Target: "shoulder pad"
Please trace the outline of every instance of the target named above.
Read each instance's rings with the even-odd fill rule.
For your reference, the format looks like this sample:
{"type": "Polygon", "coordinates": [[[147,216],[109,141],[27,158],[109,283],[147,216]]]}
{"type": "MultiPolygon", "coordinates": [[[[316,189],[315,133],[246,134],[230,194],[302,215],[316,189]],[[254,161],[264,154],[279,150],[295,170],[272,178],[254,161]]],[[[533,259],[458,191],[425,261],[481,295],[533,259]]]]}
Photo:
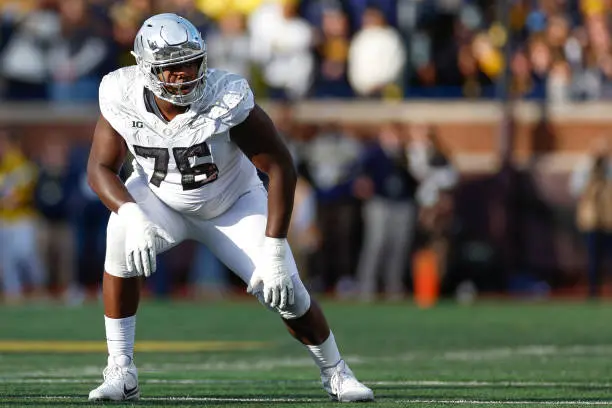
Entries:
{"type": "Polygon", "coordinates": [[[99,91],[99,105],[101,113],[106,119],[110,121],[121,111],[121,107],[125,104],[133,93],[137,75],[137,66],[130,66],[113,71],[103,77],[100,84],[99,91]]]}
{"type": "Polygon", "coordinates": [[[204,98],[205,110],[208,117],[217,121],[223,131],[235,126],[245,120],[254,106],[254,96],[250,87],[246,79],[238,75],[219,70],[211,70],[208,78],[210,89],[208,95],[204,98]]]}

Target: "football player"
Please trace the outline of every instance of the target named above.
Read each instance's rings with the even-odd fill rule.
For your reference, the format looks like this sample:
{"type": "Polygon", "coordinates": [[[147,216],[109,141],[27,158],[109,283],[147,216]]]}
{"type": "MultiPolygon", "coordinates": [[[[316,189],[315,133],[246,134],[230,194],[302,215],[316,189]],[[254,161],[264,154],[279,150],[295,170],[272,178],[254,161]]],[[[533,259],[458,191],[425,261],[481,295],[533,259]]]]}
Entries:
{"type": "Polygon", "coordinates": [[[140,395],[137,370],[134,364],[134,344],[136,316],[142,280],[156,271],[156,255],[189,238],[203,243],[248,285],[247,291],[282,318],[290,333],[303,344],[320,370],[323,387],[332,398],[343,402],[373,400],[373,392],[358,381],[340,354],[333,335],[319,306],[310,296],[300,279],[286,236],[292,212],[296,175],[290,154],[278,135],[270,118],[256,103],[246,79],[231,73],[207,68],[206,47],[201,35],[189,21],[174,14],[160,14],[146,19],[136,37],[133,54],[138,64],[111,72],[103,78],[100,87],[100,115],[95,131],[88,166],[88,182],[112,213],[108,222],[103,294],[108,356],[102,384],[90,392],[89,400],[137,400],[140,395]],[[117,175],[129,150],[134,157],[132,175],[124,184],[117,175]],[[269,186],[266,192],[256,172],[256,168],[269,175],[269,186]]]}

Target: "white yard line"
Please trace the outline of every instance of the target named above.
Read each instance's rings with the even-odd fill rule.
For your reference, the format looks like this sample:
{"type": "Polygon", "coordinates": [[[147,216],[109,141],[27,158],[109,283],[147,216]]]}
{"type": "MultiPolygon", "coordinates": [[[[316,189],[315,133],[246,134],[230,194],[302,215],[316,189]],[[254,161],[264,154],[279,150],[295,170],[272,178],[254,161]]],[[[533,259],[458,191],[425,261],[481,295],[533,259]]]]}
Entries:
{"type": "MultiPolygon", "coordinates": [[[[607,389],[612,387],[612,382],[589,382],[521,381],[455,381],[433,380],[392,380],[388,381],[364,381],[364,383],[371,386],[412,387],[422,387],[441,388],[450,387],[483,388],[495,387],[504,388],[557,388],[578,387],[607,389]]],[[[238,379],[234,380],[200,379],[151,379],[141,378],[139,383],[144,384],[189,385],[204,385],[209,384],[216,385],[239,384],[247,385],[252,384],[263,385],[268,384],[273,386],[280,384],[307,384],[318,385],[320,381],[312,380],[260,380],[238,379]]],[[[14,378],[0,378],[0,384],[92,384],[100,382],[100,378],[14,378]]]]}
{"type": "Polygon", "coordinates": [[[577,345],[564,347],[552,345],[526,345],[528,346],[495,348],[480,350],[467,350],[447,351],[443,352],[439,358],[443,360],[468,361],[505,359],[512,358],[519,356],[535,356],[535,357],[556,355],[563,356],[588,355],[608,355],[612,354],[612,345],[577,345]]]}

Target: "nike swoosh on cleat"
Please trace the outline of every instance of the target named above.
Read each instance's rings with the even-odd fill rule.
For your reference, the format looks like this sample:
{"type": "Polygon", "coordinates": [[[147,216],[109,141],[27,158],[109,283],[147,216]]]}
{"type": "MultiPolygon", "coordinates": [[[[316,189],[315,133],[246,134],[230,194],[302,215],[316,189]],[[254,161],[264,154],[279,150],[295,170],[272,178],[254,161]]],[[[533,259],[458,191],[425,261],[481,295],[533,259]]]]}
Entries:
{"type": "Polygon", "coordinates": [[[125,397],[128,398],[134,395],[138,392],[138,385],[137,385],[132,388],[130,388],[128,389],[124,383],[123,391],[125,397]]]}

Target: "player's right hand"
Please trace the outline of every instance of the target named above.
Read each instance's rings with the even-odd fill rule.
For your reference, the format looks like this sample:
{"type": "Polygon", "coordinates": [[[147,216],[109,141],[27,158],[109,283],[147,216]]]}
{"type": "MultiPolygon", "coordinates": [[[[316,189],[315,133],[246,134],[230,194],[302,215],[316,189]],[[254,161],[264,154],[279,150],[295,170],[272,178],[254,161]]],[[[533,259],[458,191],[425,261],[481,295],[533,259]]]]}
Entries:
{"type": "Polygon", "coordinates": [[[147,278],[156,271],[156,241],[158,238],[164,240],[170,244],[174,242],[169,233],[149,220],[149,219],[136,203],[131,202],[121,205],[117,213],[124,221],[126,225],[125,250],[126,262],[129,273],[130,272],[136,271],[137,275],[143,275],[147,278]]]}

